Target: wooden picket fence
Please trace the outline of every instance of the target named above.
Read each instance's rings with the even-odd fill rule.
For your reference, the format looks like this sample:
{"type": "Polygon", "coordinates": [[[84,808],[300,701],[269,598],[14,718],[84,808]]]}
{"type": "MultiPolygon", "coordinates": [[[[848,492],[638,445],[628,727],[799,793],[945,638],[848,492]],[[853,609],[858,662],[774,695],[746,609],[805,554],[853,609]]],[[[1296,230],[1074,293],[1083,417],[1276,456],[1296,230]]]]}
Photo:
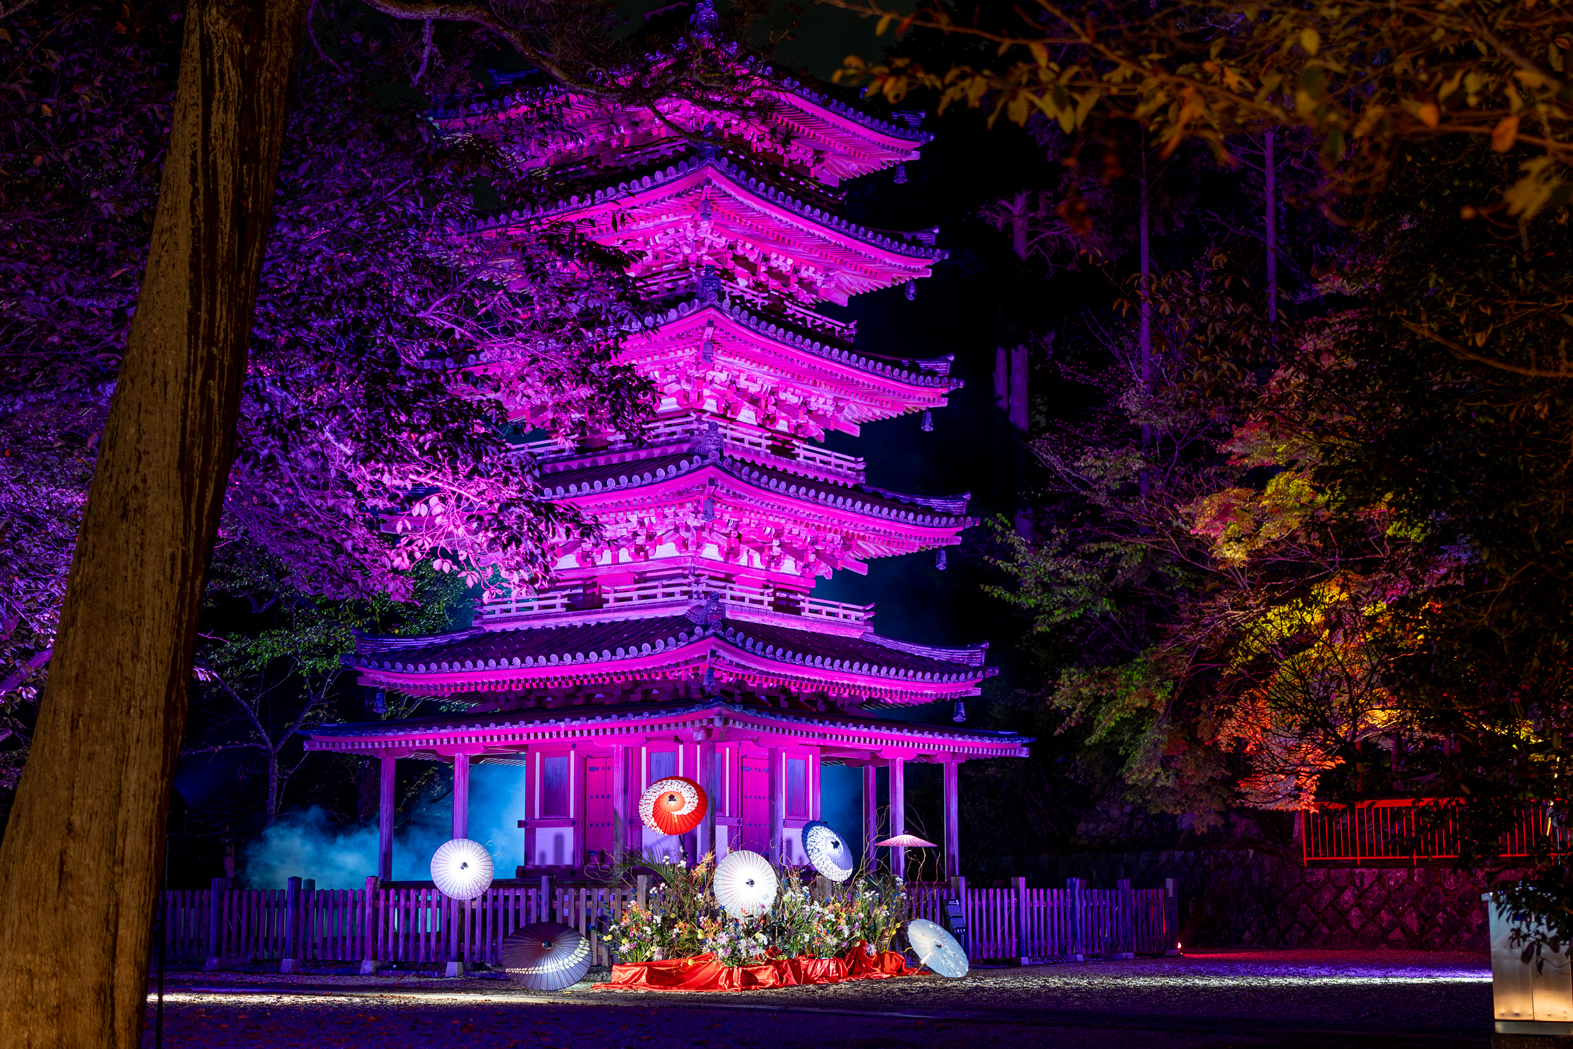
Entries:
{"type": "MultiPolygon", "coordinates": [[[[383,887],[372,877],[364,890],[316,890],[313,882],[294,878],[285,890],[235,890],[217,878],[209,890],[175,890],[163,894],[165,947],[168,959],[202,959],[210,967],[268,959],[415,965],[453,962],[499,964],[502,943],[516,928],[539,921],[557,921],[578,929],[590,941],[594,964],[609,965],[612,959],[602,933],[635,900],[659,906],[659,890],[651,890],[645,877],[632,886],[567,887],[554,885],[494,887],[473,901],[455,901],[428,887],[383,887]]],[[[1005,888],[969,888],[964,877],[944,883],[908,883],[913,914],[955,929],[972,959],[1027,962],[1055,959],[1079,960],[1092,955],[1117,958],[1166,953],[1177,947],[1177,901],[1172,878],[1163,889],[1134,890],[1122,879],[1113,890],[1088,889],[1080,879],[1070,879],[1065,889],[1029,889],[1020,877],[1005,888]],[[960,921],[953,923],[947,902],[960,902],[960,921]]]]}
{"type": "Polygon", "coordinates": [[[1130,958],[1138,954],[1163,954],[1178,951],[1178,902],[1173,878],[1160,889],[1132,890],[1127,879],[1119,881],[1113,890],[1088,889],[1081,879],[1069,879],[1065,889],[1028,889],[1023,878],[1015,878],[1007,888],[971,888],[959,877],[945,883],[915,883],[908,886],[914,914],[953,929],[962,939],[970,957],[976,960],[1013,960],[1023,963],[1053,959],[1079,960],[1095,954],[1108,958],[1130,958]],[[961,922],[952,922],[947,902],[959,901],[961,922]]]}
{"type": "Polygon", "coordinates": [[[589,939],[595,964],[610,965],[610,956],[601,934],[644,887],[553,887],[545,878],[540,886],[492,888],[474,901],[456,901],[430,888],[384,888],[371,877],[365,890],[316,890],[313,883],[296,878],[285,890],[233,889],[217,878],[209,890],[168,891],[163,895],[166,957],[203,960],[211,967],[255,960],[286,959],[321,962],[440,963],[455,961],[499,965],[501,944],[514,929],[542,920],[558,921],[576,928],[589,939]]]}

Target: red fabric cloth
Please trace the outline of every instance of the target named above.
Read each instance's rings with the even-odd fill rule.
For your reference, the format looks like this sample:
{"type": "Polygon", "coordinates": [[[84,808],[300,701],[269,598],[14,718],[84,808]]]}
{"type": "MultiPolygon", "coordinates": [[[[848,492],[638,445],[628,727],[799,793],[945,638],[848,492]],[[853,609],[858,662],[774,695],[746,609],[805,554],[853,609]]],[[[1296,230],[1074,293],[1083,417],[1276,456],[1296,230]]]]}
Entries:
{"type": "Polygon", "coordinates": [[[886,951],[869,956],[860,944],[839,957],[823,959],[774,959],[758,965],[733,967],[721,965],[711,953],[679,959],[613,965],[611,982],[594,985],[594,989],[625,989],[675,991],[743,991],[805,985],[827,984],[859,979],[882,979],[916,974],[919,970],[909,968],[901,954],[886,951]]]}

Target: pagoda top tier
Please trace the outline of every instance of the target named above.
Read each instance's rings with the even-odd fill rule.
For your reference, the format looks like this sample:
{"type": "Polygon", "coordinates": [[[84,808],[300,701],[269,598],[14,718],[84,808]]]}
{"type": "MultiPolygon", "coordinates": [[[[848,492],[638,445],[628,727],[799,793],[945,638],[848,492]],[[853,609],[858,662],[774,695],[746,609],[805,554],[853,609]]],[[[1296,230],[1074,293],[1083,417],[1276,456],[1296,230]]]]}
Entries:
{"type": "Polygon", "coordinates": [[[929,276],[932,265],[947,253],[933,246],[934,232],[904,233],[874,230],[837,216],[832,209],[809,202],[722,155],[719,147],[699,146],[692,157],[540,208],[523,208],[475,220],[470,227],[476,234],[496,236],[546,221],[572,222],[594,241],[639,255],[627,272],[647,282],[694,280],[709,267],[727,283],[804,302],[830,301],[844,306],[850,297],[929,276]]]}
{"type": "Polygon", "coordinates": [[[767,66],[754,73],[740,67],[739,73],[757,84],[746,111],[707,109],[681,99],[662,100],[652,110],[566,92],[556,87],[527,87],[500,99],[435,112],[436,121],[449,128],[473,127],[491,123],[524,120],[536,126],[548,115],[555,129],[547,136],[533,135],[520,163],[566,170],[602,170],[658,163],[685,148],[694,138],[706,135],[794,174],[834,187],[846,180],[917,159],[919,148],[933,137],[918,129],[921,113],[897,113],[894,120],[881,120],[792,79],[779,77],[767,66]]]}

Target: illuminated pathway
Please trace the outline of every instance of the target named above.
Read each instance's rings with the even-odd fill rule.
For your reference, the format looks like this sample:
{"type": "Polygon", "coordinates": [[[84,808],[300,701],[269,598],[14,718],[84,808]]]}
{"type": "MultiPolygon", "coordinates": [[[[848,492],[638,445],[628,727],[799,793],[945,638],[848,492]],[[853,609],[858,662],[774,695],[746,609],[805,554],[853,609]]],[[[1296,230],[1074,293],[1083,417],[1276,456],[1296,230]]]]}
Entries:
{"type": "Polygon", "coordinates": [[[491,1047],[685,1049],[719,1046],[759,1047],[846,1046],[862,1049],[916,1045],[947,1049],[1026,1049],[1030,1046],[1282,1047],[1407,1045],[1488,1046],[1490,1034],[1490,983],[1484,959],[1473,955],[1405,952],[1218,951],[1178,958],[976,971],[968,980],[951,982],[932,977],[741,995],[660,996],[580,990],[558,995],[516,992],[505,982],[474,978],[460,982],[395,976],[368,978],[307,977],[287,987],[279,978],[179,973],[167,985],[164,1044],[174,1049],[202,1046],[277,1047],[353,1045],[394,1049],[464,1043],[491,1047]]]}

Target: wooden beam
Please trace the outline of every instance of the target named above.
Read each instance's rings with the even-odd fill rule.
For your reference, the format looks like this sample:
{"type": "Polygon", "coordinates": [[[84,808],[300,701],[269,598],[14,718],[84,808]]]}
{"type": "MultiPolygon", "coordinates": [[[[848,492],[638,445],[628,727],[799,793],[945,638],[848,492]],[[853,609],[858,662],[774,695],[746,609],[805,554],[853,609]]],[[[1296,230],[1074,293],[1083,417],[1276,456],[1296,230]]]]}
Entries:
{"type": "Polygon", "coordinates": [[[379,782],[379,828],[378,877],[384,882],[392,881],[392,864],[393,836],[396,801],[396,757],[386,753],[380,759],[379,782]]]}
{"type": "Polygon", "coordinates": [[[943,838],[942,873],[946,880],[960,875],[959,852],[959,764],[953,759],[945,762],[942,766],[943,790],[943,838]]]}

